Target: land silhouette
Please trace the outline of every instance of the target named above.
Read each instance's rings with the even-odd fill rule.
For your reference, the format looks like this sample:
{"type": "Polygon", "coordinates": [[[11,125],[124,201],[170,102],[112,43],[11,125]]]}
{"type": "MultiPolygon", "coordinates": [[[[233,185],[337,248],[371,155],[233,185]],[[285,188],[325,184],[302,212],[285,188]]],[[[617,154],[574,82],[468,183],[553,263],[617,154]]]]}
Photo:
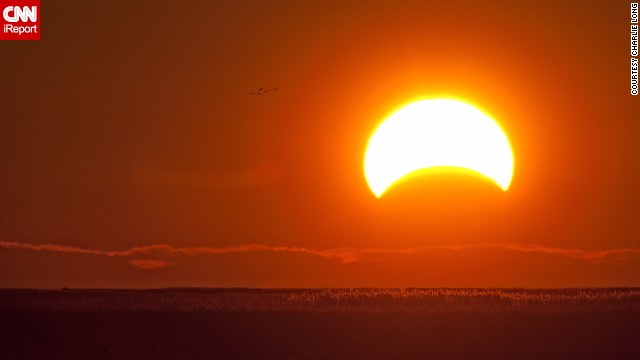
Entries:
{"type": "Polygon", "coordinates": [[[534,289],[232,289],[179,288],[152,290],[48,290],[6,289],[0,291],[0,358],[9,359],[399,359],[637,359],[640,355],[640,289],[627,288],[538,290],[534,289]]]}

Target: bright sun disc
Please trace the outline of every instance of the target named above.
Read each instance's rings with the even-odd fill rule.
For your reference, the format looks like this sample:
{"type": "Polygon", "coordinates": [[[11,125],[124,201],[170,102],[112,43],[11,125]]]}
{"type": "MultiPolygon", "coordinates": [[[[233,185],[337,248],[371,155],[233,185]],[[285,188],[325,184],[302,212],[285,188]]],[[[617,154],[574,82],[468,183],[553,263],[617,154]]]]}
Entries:
{"type": "Polygon", "coordinates": [[[417,170],[439,166],[458,167],[474,171],[492,179],[504,192],[509,188],[513,175],[513,154],[507,136],[495,121],[471,105],[457,100],[447,99],[434,99],[415,102],[395,112],[378,127],[371,137],[365,153],[364,166],[365,176],[371,190],[378,198],[393,184],[408,174],[417,170]]]}

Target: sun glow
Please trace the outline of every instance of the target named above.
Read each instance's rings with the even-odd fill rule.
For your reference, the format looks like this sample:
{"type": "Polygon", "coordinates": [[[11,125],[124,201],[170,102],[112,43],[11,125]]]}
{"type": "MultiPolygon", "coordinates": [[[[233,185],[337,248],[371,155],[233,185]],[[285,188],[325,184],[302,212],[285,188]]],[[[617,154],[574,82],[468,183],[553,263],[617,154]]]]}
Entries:
{"type": "Polygon", "coordinates": [[[513,154],[507,136],[495,121],[473,106],[457,100],[447,99],[434,99],[415,102],[395,112],[378,127],[371,137],[365,153],[364,170],[366,179],[372,192],[379,198],[395,183],[408,174],[421,169],[441,166],[458,167],[474,171],[492,179],[497,185],[505,191],[509,188],[513,175],[513,154]]]}

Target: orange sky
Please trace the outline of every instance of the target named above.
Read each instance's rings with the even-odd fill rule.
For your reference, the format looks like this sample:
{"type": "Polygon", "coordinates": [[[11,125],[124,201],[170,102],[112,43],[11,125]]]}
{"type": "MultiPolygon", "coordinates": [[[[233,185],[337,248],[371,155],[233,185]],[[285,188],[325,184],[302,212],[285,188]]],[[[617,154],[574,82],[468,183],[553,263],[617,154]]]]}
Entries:
{"type": "Polygon", "coordinates": [[[43,4],[41,42],[0,42],[0,287],[108,287],[241,286],[271,287],[430,286],[473,287],[640,286],[640,100],[629,94],[629,2],[541,1],[320,1],[169,1],[143,2],[90,0],[72,4],[57,2],[43,4]],[[508,134],[516,157],[512,187],[505,193],[482,178],[462,174],[421,174],[395,187],[378,200],[369,190],[362,172],[364,150],[371,132],[386,116],[413,99],[441,96],[461,98],[491,114],[508,134]],[[261,86],[280,89],[261,97],[248,94],[261,86]]]}

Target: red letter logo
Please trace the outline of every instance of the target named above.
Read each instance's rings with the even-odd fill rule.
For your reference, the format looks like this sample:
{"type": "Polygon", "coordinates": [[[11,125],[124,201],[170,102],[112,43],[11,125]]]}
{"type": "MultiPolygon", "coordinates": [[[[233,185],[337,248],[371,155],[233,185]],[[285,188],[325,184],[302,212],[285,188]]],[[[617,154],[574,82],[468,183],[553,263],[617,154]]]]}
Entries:
{"type": "Polygon", "coordinates": [[[40,0],[0,0],[0,9],[1,13],[0,20],[0,40],[40,40],[40,0]]]}

